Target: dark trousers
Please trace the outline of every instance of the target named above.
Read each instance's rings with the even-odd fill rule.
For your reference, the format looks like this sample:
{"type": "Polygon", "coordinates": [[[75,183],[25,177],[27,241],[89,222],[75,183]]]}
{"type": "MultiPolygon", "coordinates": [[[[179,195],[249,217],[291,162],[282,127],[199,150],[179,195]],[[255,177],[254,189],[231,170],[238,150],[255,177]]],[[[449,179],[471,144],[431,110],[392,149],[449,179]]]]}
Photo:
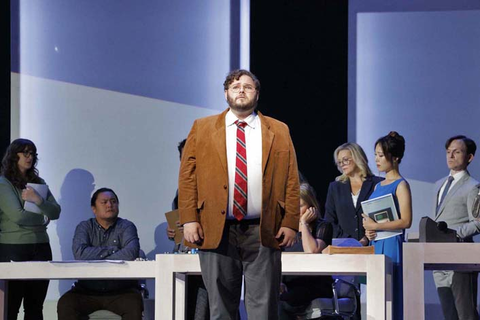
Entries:
{"type": "Polygon", "coordinates": [[[439,287],[437,290],[441,304],[445,320],[478,320],[478,313],[476,309],[477,287],[477,282],[478,272],[454,272],[453,275],[451,287],[439,287]]]}
{"type": "Polygon", "coordinates": [[[238,319],[238,311],[241,294],[242,282],[242,274],[245,279],[245,304],[249,319],[257,319],[274,320],[278,319],[278,312],[277,308],[281,275],[281,254],[280,250],[265,247],[260,244],[259,221],[246,220],[241,222],[233,221],[227,221],[219,248],[212,250],[199,250],[199,256],[203,279],[208,293],[210,309],[210,319],[226,320],[231,319],[238,319]]]}
{"type": "Polygon", "coordinates": [[[207,320],[210,318],[209,313],[208,296],[202,277],[199,275],[188,275],[187,300],[187,311],[186,320],[207,320]]]}
{"type": "Polygon", "coordinates": [[[136,289],[127,290],[121,293],[109,295],[91,295],[84,293],[77,292],[74,288],[64,294],[58,301],[57,308],[58,319],[63,320],[79,320],[88,319],[88,315],[98,310],[108,310],[122,317],[123,320],[141,320],[143,311],[143,299],[140,292],[136,289]]]}
{"type": "MultiPolygon", "coordinates": [[[[23,320],[43,320],[43,304],[47,293],[49,280],[38,280],[34,281],[28,280],[14,280],[8,282],[7,307],[7,320],[16,320],[18,315],[19,309],[23,299],[24,311],[25,316],[23,320]]],[[[42,243],[38,244],[0,244],[0,262],[21,261],[47,261],[52,260],[52,253],[49,243],[42,243]]]]}

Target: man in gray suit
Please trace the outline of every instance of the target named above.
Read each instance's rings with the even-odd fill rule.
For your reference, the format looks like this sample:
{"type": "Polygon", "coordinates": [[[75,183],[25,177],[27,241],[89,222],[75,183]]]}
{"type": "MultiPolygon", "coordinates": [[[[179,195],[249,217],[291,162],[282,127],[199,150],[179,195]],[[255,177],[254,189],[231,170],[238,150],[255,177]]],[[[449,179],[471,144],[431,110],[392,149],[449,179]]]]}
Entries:
{"type": "Polygon", "coordinates": [[[468,196],[467,201],[467,206],[469,219],[469,223],[464,224],[460,227],[456,229],[458,236],[463,239],[466,238],[470,238],[476,235],[480,234],[480,183],[476,187],[471,190],[468,196]]]}
{"type": "MultiPolygon", "coordinates": [[[[450,229],[456,229],[465,242],[473,242],[472,238],[474,223],[470,222],[469,213],[474,192],[478,192],[476,186],[479,182],[472,178],[467,170],[468,166],[474,158],[476,147],[475,142],[465,136],[460,135],[449,138],[445,144],[447,165],[450,170],[449,176],[437,181],[435,188],[436,192],[435,203],[435,221],[445,221],[450,229]]],[[[442,308],[443,313],[446,320],[478,320],[478,314],[476,308],[477,282],[477,272],[434,271],[434,278],[442,308]]]]}

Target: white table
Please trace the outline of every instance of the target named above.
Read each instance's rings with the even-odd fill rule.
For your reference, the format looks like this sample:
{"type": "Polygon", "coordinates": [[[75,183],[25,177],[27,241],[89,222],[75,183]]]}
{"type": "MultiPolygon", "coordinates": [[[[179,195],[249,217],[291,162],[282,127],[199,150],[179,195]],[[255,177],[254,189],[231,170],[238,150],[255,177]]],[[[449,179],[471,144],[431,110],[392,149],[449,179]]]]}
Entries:
{"type": "Polygon", "coordinates": [[[473,243],[403,243],[403,272],[404,294],[404,315],[405,319],[412,319],[421,320],[425,319],[424,294],[424,270],[451,270],[474,271],[480,271],[480,245],[473,243]]]}
{"type": "MultiPolygon", "coordinates": [[[[338,275],[366,275],[367,279],[367,320],[391,319],[391,280],[392,268],[390,259],[382,255],[370,255],[360,254],[356,255],[342,254],[335,255],[292,253],[282,253],[282,274],[323,275],[333,274],[338,275]]],[[[162,310],[161,316],[155,319],[184,319],[185,309],[185,274],[200,274],[199,260],[197,255],[162,254],[156,256],[157,265],[156,284],[156,297],[162,297],[156,300],[155,310],[162,310]]]]}
{"type": "MultiPolygon", "coordinates": [[[[156,272],[156,261],[129,261],[121,264],[113,263],[62,263],[40,262],[20,262],[0,263],[0,320],[6,319],[4,303],[5,299],[5,280],[16,279],[28,280],[37,279],[136,279],[155,278],[156,272]]],[[[159,309],[156,308],[156,318],[160,319],[159,309]]]]}

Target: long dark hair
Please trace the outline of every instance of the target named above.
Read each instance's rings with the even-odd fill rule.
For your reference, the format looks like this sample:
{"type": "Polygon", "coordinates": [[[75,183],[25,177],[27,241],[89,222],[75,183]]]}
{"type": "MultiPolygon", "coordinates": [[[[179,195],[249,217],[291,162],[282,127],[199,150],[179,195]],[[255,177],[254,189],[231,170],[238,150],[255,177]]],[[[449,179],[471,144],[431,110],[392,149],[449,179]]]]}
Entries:
{"type": "Polygon", "coordinates": [[[41,181],[38,174],[38,170],[36,168],[37,161],[38,159],[36,155],[37,149],[34,143],[27,139],[16,139],[8,147],[2,160],[0,173],[4,176],[17,188],[24,189],[27,183],[31,182],[34,183],[38,183],[41,181]],[[33,153],[33,162],[31,168],[26,171],[25,175],[22,175],[18,167],[19,156],[16,154],[25,151],[29,151],[33,153]]]}

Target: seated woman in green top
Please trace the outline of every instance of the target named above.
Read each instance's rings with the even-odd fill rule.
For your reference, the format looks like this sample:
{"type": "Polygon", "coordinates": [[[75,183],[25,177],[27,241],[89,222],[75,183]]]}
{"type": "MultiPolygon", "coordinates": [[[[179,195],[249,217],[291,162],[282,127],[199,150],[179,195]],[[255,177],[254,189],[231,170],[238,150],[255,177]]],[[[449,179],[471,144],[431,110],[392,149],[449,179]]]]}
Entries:
{"type": "MultiPolygon", "coordinates": [[[[29,183],[45,185],[45,181],[38,176],[36,147],[32,141],[25,139],[17,139],[10,144],[2,160],[0,174],[0,262],[21,261],[47,261],[52,259],[52,254],[46,229],[50,220],[58,219],[61,209],[49,190],[44,200],[39,194],[29,183]],[[24,205],[26,201],[33,203],[39,209],[37,213],[25,210],[24,205]]],[[[21,304],[23,299],[25,319],[43,319],[43,305],[48,287],[48,281],[43,280],[39,281],[9,281],[8,291],[7,320],[16,319],[21,304]]]]}

